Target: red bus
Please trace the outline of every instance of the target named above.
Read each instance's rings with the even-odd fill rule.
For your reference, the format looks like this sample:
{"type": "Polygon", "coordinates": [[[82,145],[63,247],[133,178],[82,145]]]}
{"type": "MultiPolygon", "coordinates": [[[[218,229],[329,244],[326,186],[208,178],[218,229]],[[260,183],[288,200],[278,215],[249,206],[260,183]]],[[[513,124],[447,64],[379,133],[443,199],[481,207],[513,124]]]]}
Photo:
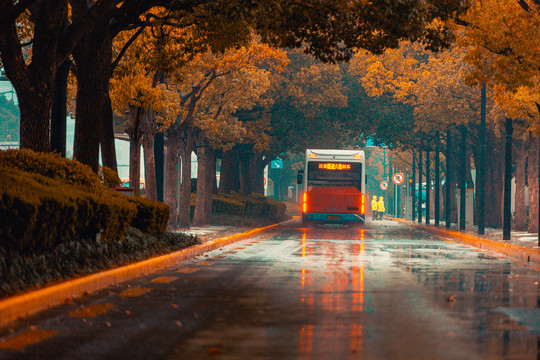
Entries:
{"type": "Polygon", "coordinates": [[[305,156],[304,171],[300,170],[298,176],[298,183],[302,185],[302,199],[301,206],[303,223],[336,223],[341,224],[358,223],[365,224],[365,155],[363,150],[340,150],[318,149],[307,149],[305,156]]]}

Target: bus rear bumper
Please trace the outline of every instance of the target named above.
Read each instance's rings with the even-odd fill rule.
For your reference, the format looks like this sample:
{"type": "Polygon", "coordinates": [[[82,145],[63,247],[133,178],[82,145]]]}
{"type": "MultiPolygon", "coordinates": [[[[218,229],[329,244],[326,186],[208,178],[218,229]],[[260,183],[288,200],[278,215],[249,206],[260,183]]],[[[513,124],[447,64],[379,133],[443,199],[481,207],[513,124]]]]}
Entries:
{"type": "Polygon", "coordinates": [[[325,213],[305,213],[301,216],[303,221],[311,221],[329,223],[349,223],[356,222],[365,223],[365,214],[347,214],[325,213]]]}

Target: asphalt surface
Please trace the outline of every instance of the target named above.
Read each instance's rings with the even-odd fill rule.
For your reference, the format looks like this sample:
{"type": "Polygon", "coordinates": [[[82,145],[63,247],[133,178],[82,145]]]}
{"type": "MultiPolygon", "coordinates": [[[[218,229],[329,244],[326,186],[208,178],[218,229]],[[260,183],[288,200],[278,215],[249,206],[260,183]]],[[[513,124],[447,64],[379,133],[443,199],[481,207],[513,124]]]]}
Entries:
{"type": "Polygon", "coordinates": [[[0,359],[374,359],[540,359],[540,269],[495,253],[476,249],[422,232],[394,221],[383,221],[360,228],[332,226],[317,228],[303,228],[294,223],[179,263],[174,266],[72,301],[18,321],[0,332],[0,359]]]}

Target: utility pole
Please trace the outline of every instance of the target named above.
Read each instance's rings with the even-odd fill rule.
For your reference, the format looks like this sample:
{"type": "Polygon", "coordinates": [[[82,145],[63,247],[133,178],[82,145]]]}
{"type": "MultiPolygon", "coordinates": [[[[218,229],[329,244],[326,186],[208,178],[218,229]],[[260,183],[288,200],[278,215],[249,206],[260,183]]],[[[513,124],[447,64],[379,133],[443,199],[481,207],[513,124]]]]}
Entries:
{"type": "Polygon", "coordinates": [[[466,156],[467,152],[466,149],[467,129],[463,123],[461,126],[461,154],[460,179],[460,207],[459,230],[465,230],[466,196],[466,178],[465,174],[466,170],[466,156]]]}
{"type": "Polygon", "coordinates": [[[422,153],[423,153],[422,148],[420,148],[419,155],[419,160],[418,164],[419,172],[419,184],[418,199],[419,197],[418,206],[418,211],[417,209],[418,215],[418,223],[422,224],[422,218],[423,214],[422,207],[422,197],[423,199],[422,192],[422,164],[423,166],[422,153]]]}
{"type": "Polygon", "coordinates": [[[486,85],[484,82],[481,92],[481,109],[480,136],[480,149],[477,179],[478,203],[478,235],[485,235],[485,184],[486,162],[485,160],[486,156],[486,85]]]}
{"type": "Polygon", "coordinates": [[[389,166],[388,167],[388,181],[387,179],[388,185],[388,189],[386,193],[386,203],[388,207],[388,210],[392,210],[387,212],[395,215],[395,209],[391,209],[393,208],[393,202],[391,196],[390,186],[392,186],[392,190],[394,187],[394,185],[391,179],[393,175],[392,163],[391,162],[389,157],[388,162],[389,166]]]}
{"type": "Polygon", "coordinates": [[[446,229],[451,227],[451,180],[452,179],[451,172],[451,133],[450,129],[447,129],[447,133],[446,156],[446,167],[445,184],[446,192],[445,213],[445,217],[446,229]]]}
{"type": "Polygon", "coordinates": [[[503,240],[511,240],[511,182],[512,176],[511,172],[512,162],[512,148],[513,126],[511,118],[506,118],[505,129],[505,168],[504,179],[503,222],[503,240]]]}
{"type": "Polygon", "coordinates": [[[412,201],[411,205],[412,219],[413,223],[416,219],[416,168],[416,156],[413,150],[412,152],[413,163],[412,166],[412,178],[411,195],[412,201]]]}
{"type": "Polygon", "coordinates": [[[435,219],[435,226],[439,228],[440,214],[440,160],[439,137],[440,135],[438,131],[436,132],[435,147],[435,154],[436,152],[435,161],[435,215],[434,213],[435,219]]]}
{"type": "Polygon", "coordinates": [[[426,225],[430,225],[430,214],[431,196],[430,191],[431,193],[431,189],[430,158],[430,148],[428,147],[426,151],[426,217],[425,221],[426,225]]]}

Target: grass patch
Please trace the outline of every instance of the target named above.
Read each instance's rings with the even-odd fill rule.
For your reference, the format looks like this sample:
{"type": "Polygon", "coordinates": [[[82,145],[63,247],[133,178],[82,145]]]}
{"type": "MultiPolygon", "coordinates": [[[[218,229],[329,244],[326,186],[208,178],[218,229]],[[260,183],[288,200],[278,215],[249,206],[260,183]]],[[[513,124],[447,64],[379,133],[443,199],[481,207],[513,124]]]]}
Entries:
{"type": "Polygon", "coordinates": [[[186,248],[200,243],[199,239],[190,235],[166,232],[161,236],[155,236],[143,233],[136,228],[129,228],[124,239],[114,242],[98,242],[94,240],[75,240],[60,244],[48,252],[24,254],[14,250],[10,250],[0,247],[0,298],[11,296],[19,292],[32,289],[63,280],[70,279],[96,272],[101,270],[108,269],[186,248]]]}

